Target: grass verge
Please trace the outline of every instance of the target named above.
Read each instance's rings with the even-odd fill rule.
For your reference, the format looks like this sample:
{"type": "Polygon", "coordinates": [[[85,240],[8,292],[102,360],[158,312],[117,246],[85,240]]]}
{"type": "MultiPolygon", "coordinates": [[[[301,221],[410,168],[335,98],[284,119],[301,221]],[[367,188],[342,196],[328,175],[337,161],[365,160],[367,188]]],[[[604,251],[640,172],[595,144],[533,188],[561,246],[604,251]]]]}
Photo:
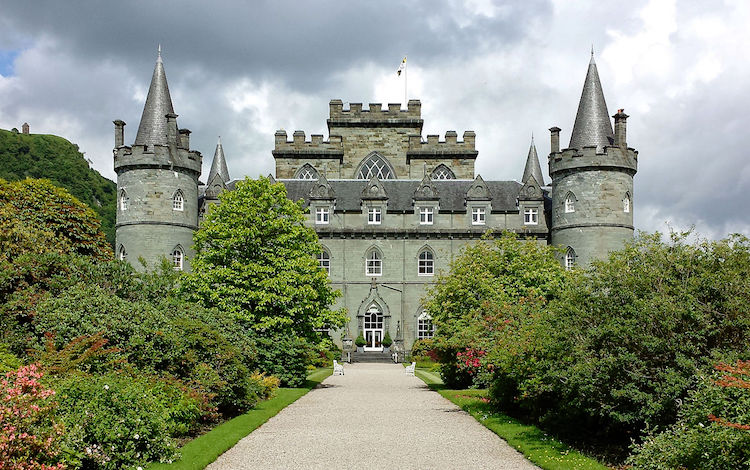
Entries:
{"type": "Polygon", "coordinates": [[[310,374],[304,387],[300,388],[280,388],[275,397],[260,403],[257,407],[220,425],[206,433],[185,444],[180,450],[181,458],[171,464],[153,463],[148,466],[147,470],[167,469],[172,470],[200,470],[216,460],[219,456],[232,447],[240,440],[274,416],[280,411],[307,393],[331,374],[333,369],[322,368],[314,371],[310,374]]]}
{"type": "Polygon", "coordinates": [[[521,453],[528,459],[545,470],[606,470],[610,468],[584,455],[561,442],[551,437],[535,426],[522,423],[511,417],[496,411],[490,406],[486,390],[447,390],[437,373],[417,369],[416,374],[422,380],[432,389],[470,414],[480,423],[492,431],[521,453]]]}

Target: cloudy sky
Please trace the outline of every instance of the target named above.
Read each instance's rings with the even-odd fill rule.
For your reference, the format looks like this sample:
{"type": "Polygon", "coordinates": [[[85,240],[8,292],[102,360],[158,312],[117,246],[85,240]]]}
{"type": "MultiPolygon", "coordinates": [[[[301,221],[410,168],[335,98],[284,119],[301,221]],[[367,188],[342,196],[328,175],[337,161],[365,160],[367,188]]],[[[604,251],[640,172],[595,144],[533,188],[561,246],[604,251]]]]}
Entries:
{"type": "Polygon", "coordinates": [[[279,128],[325,134],[329,100],[336,97],[348,102],[403,102],[405,85],[395,72],[402,57],[408,55],[408,98],[421,100],[425,135],[472,129],[477,132],[478,171],[486,179],[520,179],[531,136],[535,136],[545,175],[550,126],[562,127],[562,142],[567,145],[593,44],[610,115],[621,107],[629,114],[628,143],[641,152],[634,196],[636,228],[649,231],[694,226],[701,235],[715,239],[737,231],[750,235],[750,211],[741,198],[750,192],[750,155],[745,121],[750,103],[750,2],[745,1],[603,0],[555,1],[429,0],[419,1],[299,1],[277,0],[246,2],[154,0],[107,2],[93,0],[72,2],[0,0],[0,128],[9,129],[28,121],[33,133],[59,134],[78,144],[99,172],[112,179],[113,119],[126,120],[126,143],[133,142],[152,72],[158,43],[162,45],[165,67],[180,127],[192,129],[192,146],[204,154],[204,172],[209,168],[217,138],[221,134],[232,178],[272,173],[273,132],[279,128]]]}

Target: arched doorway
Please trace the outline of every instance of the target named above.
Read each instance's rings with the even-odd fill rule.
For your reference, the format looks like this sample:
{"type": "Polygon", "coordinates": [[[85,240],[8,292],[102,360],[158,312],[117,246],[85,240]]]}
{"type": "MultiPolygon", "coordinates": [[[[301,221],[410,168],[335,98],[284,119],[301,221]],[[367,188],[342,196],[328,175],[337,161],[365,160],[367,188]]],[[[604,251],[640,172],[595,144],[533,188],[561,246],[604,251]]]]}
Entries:
{"type": "Polygon", "coordinates": [[[382,311],[377,304],[373,303],[368,309],[364,316],[364,335],[366,342],[364,349],[366,351],[383,351],[382,341],[384,332],[384,319],[382,311]]]}

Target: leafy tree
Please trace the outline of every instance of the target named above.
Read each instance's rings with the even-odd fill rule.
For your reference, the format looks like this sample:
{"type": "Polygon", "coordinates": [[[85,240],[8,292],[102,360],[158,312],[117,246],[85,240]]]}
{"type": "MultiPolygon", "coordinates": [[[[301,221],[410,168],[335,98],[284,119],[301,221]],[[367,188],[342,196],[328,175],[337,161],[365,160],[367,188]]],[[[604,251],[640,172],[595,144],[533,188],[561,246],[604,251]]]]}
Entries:
{"type": "Polygon", "coordinates": [[[192,261],[192,272],[186,276],[182,291],[207,306],[215,306],[233,316],[263,337],[294,336],[316,343],[321,338],[315,329],[342,326],[346,319],[344,311],[329,308],[339,294],[331,288],[326,273],[320,269],[314,255],[321,250],[314,230],[305,226],[301,203],[288,200],[283,184],[271,184],[267,178],[247,179],[237,183],[235,190],[221,193],[221,203],[212,207],[194,238],[196,255],[192,261]]]}

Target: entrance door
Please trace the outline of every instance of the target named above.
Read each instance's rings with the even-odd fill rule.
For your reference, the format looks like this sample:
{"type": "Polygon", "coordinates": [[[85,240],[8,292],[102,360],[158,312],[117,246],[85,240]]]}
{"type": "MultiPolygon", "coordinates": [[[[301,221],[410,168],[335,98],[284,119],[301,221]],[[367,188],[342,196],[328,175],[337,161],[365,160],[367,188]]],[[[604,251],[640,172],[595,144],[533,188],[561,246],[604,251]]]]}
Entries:
{"type": "Polygon", "coordinates": [[[382,342],[384,329],[383,326],[383,317],[382,313],[377,305],[373,304],[368,310],[364,318],[364,335],[366,342],[364,349],[366,351],[382,351],[383,349],[382,342]]]}

